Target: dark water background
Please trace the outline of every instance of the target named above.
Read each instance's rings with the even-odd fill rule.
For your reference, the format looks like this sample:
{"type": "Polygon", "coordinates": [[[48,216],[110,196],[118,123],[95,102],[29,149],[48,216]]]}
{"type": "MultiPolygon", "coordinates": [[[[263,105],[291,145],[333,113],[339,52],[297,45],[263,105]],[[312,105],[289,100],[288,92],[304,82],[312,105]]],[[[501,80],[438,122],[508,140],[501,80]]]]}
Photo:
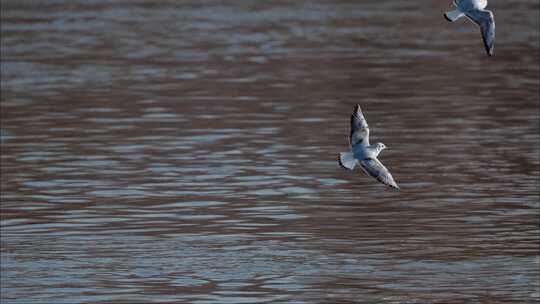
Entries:
{"type": "Polygon", "coordinates": [[[539,1],[490,1],[498,25],[494,58],[485,56],[478,28],[466,19],[450,24],[441,17],[451,1],[8,1],[1,1],[1,303],[136,303],[141,302],[252,303],[537,303],[540,297],[539,210],[539,1]],[[389,148],[380,155],[403,190],[394,192],[359,172],[346,172],[337,165],[337,153],[346,150],[350,114],[354,104],[361,103],[371,127],[372,142],[383,141],[389,148]]]}

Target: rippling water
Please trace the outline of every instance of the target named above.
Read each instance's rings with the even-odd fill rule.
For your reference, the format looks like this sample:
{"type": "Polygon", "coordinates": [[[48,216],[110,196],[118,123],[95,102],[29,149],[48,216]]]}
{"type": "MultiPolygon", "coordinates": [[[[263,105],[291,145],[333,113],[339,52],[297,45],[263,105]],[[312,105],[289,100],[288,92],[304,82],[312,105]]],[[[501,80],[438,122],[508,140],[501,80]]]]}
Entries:
{"type": "Polygon", "coordinates": [[[1,2],[1,303],[107,303],[113,302],[270,303],[536,303],[540,299],[539,209],[539,7],[536,1],[491,1],[497,22],[495,57],[486,57],[477,27],[464,20],[449,25],[442,16],[450,1],[407,2],[401,1],[314,1],[307,3],[280,1],[159,1],[5,1],[1,2]],[[402,188],[401,192],[391,191],[360,172],[346,172],[337,165],[337,153],[346,149],[350,114],[354,104],[361,103],[371,127],[372,141],[383,141],[389,148],[380,156],[402,188]]]}

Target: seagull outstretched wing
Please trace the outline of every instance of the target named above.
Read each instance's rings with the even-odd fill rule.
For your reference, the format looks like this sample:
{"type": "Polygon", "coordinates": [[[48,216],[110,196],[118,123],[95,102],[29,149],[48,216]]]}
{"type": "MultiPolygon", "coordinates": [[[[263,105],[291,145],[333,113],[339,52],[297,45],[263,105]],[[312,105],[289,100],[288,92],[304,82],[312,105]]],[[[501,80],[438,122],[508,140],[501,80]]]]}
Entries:
{"type": "Polygon", "coordinates": [[[351,148],[357,145],[360,145],[364,147],[369,146],[369,127],[366,120],[363,115],[362,111],[359,105],[356,105],[352,115],[351,116],[350,144],[351,148]]]}
{"type": "Polygon", "coordinates": [[[365,172],[369,175],[373,177],[382,183],[398,190],[400,189],[396,182],[394,180],[390,172],[378,159],[374,158],[369,158],[360,161],[361,166],[365,172]]]}
{"type": "Polygon", "coordinates": [[[493,50],[495,35],[495,26],[494,17],[492,12],[487,10],[473,10],[466,12],[466,16],[474,22],[480,26],[481,32],[485,48],[488,55],[491,56],[493,55],[493,50]]]}

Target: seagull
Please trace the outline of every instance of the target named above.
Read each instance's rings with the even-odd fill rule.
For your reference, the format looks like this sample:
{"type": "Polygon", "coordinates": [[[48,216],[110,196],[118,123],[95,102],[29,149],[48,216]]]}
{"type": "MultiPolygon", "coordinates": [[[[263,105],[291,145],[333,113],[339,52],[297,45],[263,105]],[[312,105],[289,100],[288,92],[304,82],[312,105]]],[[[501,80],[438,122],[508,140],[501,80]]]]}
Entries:
{"type": "Polygon", "coordinates": [[[351,116],[351,128],[349,140],[350,148],[351,152],[341,152],[339,156],[339,165],[348,170],[353,170],[358,163],[359,163],[365,173],[373,177],[382,183],[398,190],[400,189],[389,171],[377,158],[378,154],[387,147],[381,142],[371,145],[369,143],[369,128],[361,110],[360,105],[356,105],[351,116]]]}
{"type": "Polygon", "coordinates": [[[465,15],[468,18],[480,26],[483,40],[486,51],[489,56],[493,56],[493,48],[495,36],[495,25],[493,13],[485,8],[487,5],[487,0],[454,0],[453,4],[456,8],[445,13],[444,16],[449,22],[453,22],[465,15]]]}

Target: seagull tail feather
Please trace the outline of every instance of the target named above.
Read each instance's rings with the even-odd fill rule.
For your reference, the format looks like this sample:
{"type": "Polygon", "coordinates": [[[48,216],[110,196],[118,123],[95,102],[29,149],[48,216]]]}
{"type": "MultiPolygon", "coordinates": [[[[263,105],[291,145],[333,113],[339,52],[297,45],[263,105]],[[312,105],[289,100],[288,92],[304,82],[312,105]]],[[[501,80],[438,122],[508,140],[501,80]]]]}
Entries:
{"type": "Polygon", "coordinates": [[[444,16],[449,22],[453,22],[464,16],[464,12],[463,14],[459,9],[455,9],[445,13],[444,16]]]}
{"type": "Polygon", "coordinates": [[[357,161],[354,157],[353,153],[349,152],[341,152],[339,156],[339,164],[344,168],[349,170],[353,170],[355,167],[357,163],[357,161]]]}

